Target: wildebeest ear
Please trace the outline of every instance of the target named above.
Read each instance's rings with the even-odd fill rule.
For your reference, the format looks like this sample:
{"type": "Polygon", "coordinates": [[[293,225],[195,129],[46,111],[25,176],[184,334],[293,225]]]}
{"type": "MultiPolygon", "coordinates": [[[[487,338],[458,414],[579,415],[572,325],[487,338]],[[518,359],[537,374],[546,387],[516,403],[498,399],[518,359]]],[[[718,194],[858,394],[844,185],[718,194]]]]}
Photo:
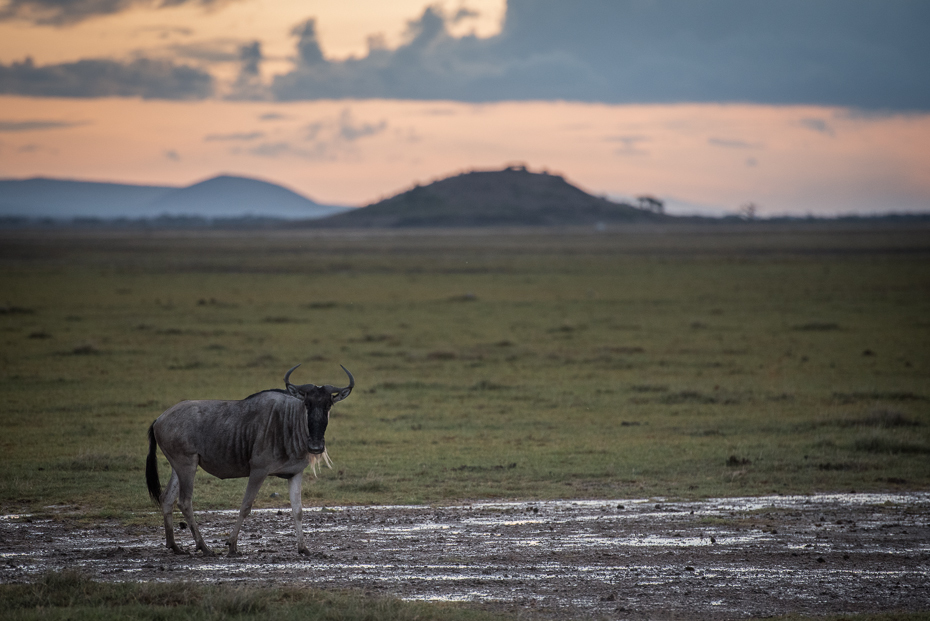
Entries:
{"type": "Polygon", "coordinates": [[[352,387],[346,387],[337,392],[333,394],[333,403],[336,403],[348,397],[352,390],[352,387]]]}
{"type": "Polygon", "coordinates": [[[288,384],[287,387],[288,394],[299,399],[303,399],[304,397],[299,388],[292,384],[288,384]]]}

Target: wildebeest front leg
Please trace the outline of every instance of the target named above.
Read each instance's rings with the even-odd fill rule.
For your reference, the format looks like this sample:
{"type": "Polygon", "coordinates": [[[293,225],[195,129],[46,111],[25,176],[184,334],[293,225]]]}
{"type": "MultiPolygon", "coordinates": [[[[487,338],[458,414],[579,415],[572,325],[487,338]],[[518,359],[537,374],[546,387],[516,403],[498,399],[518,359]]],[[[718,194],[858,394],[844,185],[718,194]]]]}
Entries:
{"type": "Polygon", "coordinates": [[[253,470],[250,475],[238,518],[233,530],[227,541],[230,556],[235,556],[237,553],[237,541],[240,529],[244,520],[249,514],[262,484],[267,475],[262,471],[257,471],[253,470]]]}
{"type": "Polygon", "coordinates": [[[296,531],[298,553],[303,554],[309,554],[309,551],[305,545],[302,524],[302,471],[289,478],[289,494],[296,531]]]}

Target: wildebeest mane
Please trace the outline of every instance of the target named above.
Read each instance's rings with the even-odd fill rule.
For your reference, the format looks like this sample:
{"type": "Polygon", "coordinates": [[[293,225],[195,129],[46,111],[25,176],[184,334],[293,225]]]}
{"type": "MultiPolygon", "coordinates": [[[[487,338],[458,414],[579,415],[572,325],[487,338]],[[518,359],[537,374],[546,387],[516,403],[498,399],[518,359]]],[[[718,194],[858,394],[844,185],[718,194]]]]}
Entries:
{"type": "Polygon", "coordinates": [[[290,394],[286,390],[280,389],[274,388],[276,389],[267,389],[253,394],[246,397],[243,401],[251,399],[254,397],[261,395],[265,393],[274,392],[286,394],[290,394]]]}

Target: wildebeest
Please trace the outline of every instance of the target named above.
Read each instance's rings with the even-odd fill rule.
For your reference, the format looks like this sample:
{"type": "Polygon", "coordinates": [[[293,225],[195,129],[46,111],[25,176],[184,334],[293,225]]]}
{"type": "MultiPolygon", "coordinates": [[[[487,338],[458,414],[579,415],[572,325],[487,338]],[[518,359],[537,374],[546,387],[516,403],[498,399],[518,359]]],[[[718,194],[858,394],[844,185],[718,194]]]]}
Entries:
{"type": "Polygon", "coordinates": [[[304,469],[311,464],[314,474],[320,461],[331,466],[325,445],[324,436],[332,406],[350,395],[355,383],[352,374],[342,366],[349,379],[348,387],[293,385],[288,380],[298,365],[288,371],[284,378],[286,390],[274,389],[259,392],[239,401],[202,400],[184,401],[168,409],[152,423],[149,429],[149,451],[146,464],[146,478],[149,494],[163,512],[167,546],[176,553],[186,553],[175,541],[172,514],[175,501],[187,520],[198,549],[206,555],[214,554],[203,540],[195,521],[192,505],[194,478],[198,466],[220,479],[248,477],[248,482],[237,521],[227,541],[230,556],[237,554],[237,539],[243,521],[248,514],[265,478],[270,475],[287,479],[299,553],[308,554],[302,530],[301,484],[304,469]],[[172,468],[171,478],[162,492],[157,468],[156,445],[160,447],[172,468]]]}

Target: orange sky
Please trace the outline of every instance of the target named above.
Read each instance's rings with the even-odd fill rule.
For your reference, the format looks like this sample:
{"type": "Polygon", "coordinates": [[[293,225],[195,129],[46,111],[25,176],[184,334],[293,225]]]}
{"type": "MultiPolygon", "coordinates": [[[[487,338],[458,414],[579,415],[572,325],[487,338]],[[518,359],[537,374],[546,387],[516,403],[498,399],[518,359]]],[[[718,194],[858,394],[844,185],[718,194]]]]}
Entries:
{"type": "MultiPolygon", "coordinates": [[[[496,168],[515,162],[560,173],[590,192],[619,198],[648,193],[671,200],[678,210],[735,211],[750,200],[766,215],[930,210],[930,114],[858,115],[841,108],[728,104],[612,105],[551,101],[478,104],[437,101],[356,100],[294,102],[156,101],[127,98],[82,99],[0,96],[0,178],[37,176],[184,185],[221,173],[249,175],[280,183],[324,203],[365,204],[419,183],[472,168],[496,168]]],[[[294,43],[288,29],[309,15],[317,17],[321,45],[328,58],[365,54],[367,36],[381,33],[389,47],[400,43],[405,24],[423,10],[422,0],[388,3],[370,0],[341,3],[249,0],[208,12],[201,8],[141,9],[61,28],[14,22],[0,23],[0,62],[9,63],[31,55],[38,64],[73,61],[85,57],[130,58],[141,50],[150,56],[183,42],[221,45],[224,36],[260,38],[267,58],[263,73],[288,64],[294,43]]],[[[503,1],[468,2],[480,15],[455,25],[462,31],[489,37],[499,30],[503,1]]],[[[463,5],[447,1],[448,12],[463,5]]]]}

